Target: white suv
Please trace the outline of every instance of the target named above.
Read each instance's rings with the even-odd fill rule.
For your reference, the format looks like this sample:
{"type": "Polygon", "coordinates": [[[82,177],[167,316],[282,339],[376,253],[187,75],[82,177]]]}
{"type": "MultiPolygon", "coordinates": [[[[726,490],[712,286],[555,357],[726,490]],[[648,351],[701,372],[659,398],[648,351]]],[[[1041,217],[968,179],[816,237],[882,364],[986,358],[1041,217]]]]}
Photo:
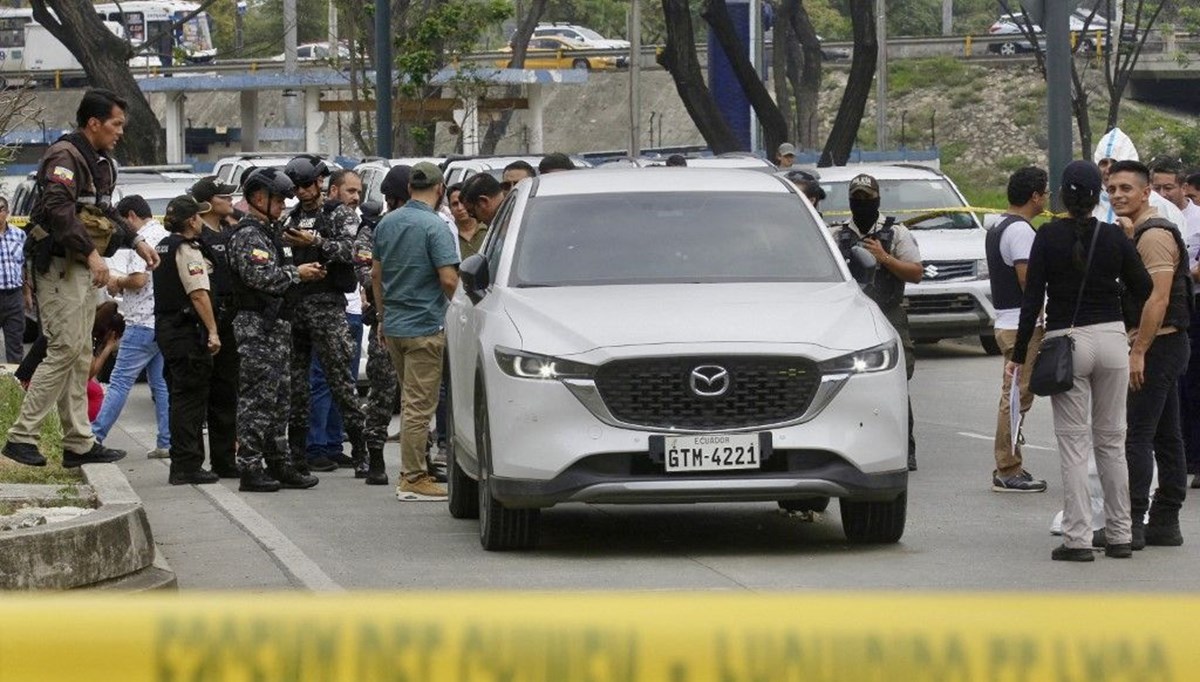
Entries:
{"type": "Polygon", "coordinates": [[[461,264],[463,286],[450,303],[446,323],[449,364],[450,513],[457,518],[478,518],[482,545],[489,550],[531,548],[536,542],[540,509],[567,502],[608,503],[776,502],[788,508],[821,509],[838,496],[846,537],[859,542],[898,542],[906,515],[907,389],[896,332],[851,277],[826,229],[789,183],[772,175],[740,170],[653,168],[551,174],[518,185],[500,208],[481,252],[461,264]]]}
{"type": "Polygon", "coordinates": [[[945,338],[978,337],[988,354],[999,354],[993,334],[995,311],[991,299],[985,247],[986,231],[973,213],[952,209],[969,205],[951,180],[939,171],[920,165],[858,164],[819,169],[820,181],[828,196],[821,207],[830,224],[849,221],[847,187],[850,179],[861,173],[872,175],[879,182],[881,193],[881,214],[894,217],[908,225],[918,243],[925,267],[922,283],[907,285],[905,299],[913,341],[929,343],[945,338]]]}

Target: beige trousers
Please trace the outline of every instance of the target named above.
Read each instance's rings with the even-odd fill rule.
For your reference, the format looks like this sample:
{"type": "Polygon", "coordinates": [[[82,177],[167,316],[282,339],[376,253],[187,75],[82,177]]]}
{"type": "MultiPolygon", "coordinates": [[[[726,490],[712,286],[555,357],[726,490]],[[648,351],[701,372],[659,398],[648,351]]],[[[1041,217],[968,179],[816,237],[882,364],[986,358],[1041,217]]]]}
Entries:
{"type": "Polygon", "coordinates": [[[426,472],[426,456],[428,452],[428,431],[431,418],[437,407],[442,374],[445,339],[444,331],[435,335],[409,338],[386,337],[387,347],[401,387],[401,414],[402,422],[401,445],[401,475],[410,478],[415,474],[426,472]]]}
{"type": "Polygon", "coordinates": [[[62,427],[64,450],[80,453],[89,452],[95,441],[87,415],[87,381],[92,358],[92,328],[95,316],[96,302],[89,271],[85,265],[62,258],[53,258],[46,274],[34,273],[41,326],[48,343],[46,357],[33,374],[18,415],[8,434],[10,442],[37,444],[42,423],[52,408],[57,407],[62,427]]]}
{"type": "MultiPolygon", "coordinates": [[[[1020,445],[1013,447],[1012,442],[1010,411],[1010,395],[1012,379],[1003,369],[1002,389],[999,404],[994,444],[994,454],[998,476],[1005,477],[1019,474],[1023,469],[1023,460],[1020,445]]],[[[1020,404],[1019,408],[1022,420],[1031,407],[1035,396],[1029,390],[1030,371],[1041,345],[1044,330],[1038,326],[1029,341],[1026,361],[1019,372],[1020,404]]],[[[1002,352],[1005,365],[1011,360],[1018,330],[994,329],[994,336],[1002,352]]]]}
{"type": "MultiPolygon", "coordinates": [[[[1116,322],[1078,327],[1074,331],[1074,385],[1071,390],[1052,397],[1054,423],[1061,460],[1064,496],[1063,534],[1065,546],[1073,548],[1091,548],[1092,512],[1088,484],[1088,458],[1093,451],[1104,494],[1107,542],[1115,544],[1129,543],[1131,539],[1130,497],[1125,453],[1126,407],[1129,377],[1128,343],[1123,323],[1116,322]]],[[[1066,329],[1046,333],[1047,339],[1066,334],[1066,329]]]]}

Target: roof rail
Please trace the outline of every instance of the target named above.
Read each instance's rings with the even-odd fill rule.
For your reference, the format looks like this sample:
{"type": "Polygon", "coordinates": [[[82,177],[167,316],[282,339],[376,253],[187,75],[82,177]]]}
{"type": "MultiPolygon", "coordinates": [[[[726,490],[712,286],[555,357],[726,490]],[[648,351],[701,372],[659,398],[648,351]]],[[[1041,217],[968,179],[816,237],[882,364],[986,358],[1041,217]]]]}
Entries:
{"type": "Polygon", "coordinates": [[[176,172],[194,172],[193,166],[189,164],[164,164],[158,165],[123,166],[119,167],[120,174],[133,173],[153,173],[176,172]]]}

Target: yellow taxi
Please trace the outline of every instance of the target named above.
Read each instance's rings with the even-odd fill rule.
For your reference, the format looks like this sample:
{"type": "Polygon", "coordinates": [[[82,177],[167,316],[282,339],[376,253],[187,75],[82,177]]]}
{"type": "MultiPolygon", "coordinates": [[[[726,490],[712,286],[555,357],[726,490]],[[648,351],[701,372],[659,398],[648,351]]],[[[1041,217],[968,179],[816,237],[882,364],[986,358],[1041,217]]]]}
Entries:
{"type": "MultiPolygon", "coordinates": [[[[588,49],[583,46],[564,38],[550,36],[531,38],[524,66],[530,69],[570,69],[593,70],[612,70],[618,68],[621,62],[626,62],[628,57],[606,56],[588,56],[573,54],[588,49]]],[[[508,67],[508,58],[495,61],[498,67],[508,67]]],[[[511,52],[511,46],[503,48],[503,52],[511,52]]]]}

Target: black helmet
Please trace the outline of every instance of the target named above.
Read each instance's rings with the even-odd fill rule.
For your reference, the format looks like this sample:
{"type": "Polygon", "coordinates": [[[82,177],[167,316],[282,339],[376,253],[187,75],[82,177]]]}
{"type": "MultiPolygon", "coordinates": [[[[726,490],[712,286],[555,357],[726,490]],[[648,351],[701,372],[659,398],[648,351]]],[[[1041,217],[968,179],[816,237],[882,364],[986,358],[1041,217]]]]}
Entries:
{"type": "Polygon", "coordinates": [[[263,188],[272,196],[281,196],[285,198],[294,198],[294,185],[292,180],[279,169],[272,167],[262,167],[254,170],[246,176],[243,186],[243,195],[247,196],[263,188]]]}
{"type": "Polygon", "coordinates": [[[305,154],[296,157],[289,161],[283,171],[292,181],[296,187],[306,187],[330,174],[330,170],[324,161],[317,157],[309,154],[305,154]]]}

